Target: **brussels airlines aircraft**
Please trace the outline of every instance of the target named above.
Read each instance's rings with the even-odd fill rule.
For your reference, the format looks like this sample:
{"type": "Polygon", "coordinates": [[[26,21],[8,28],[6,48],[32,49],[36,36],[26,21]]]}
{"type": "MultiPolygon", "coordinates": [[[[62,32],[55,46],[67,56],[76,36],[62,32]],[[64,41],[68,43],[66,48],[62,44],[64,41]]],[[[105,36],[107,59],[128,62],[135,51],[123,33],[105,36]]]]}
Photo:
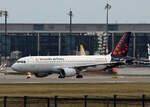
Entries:
{"type": "Polygon", "coordinates": [[[74,76],[76,75],[76,78],[80,78],[84,77],[79,73],[81,72],[88,71],[89,69],[94,71],[110,69],[114,67],[116,67],[125,63],[125,58],[127,54],[129,45],[129,40],[131,36],[131,34],[129,31],[128,33],[124,33],[124,34],[119,42],[117,46],[111,54],[107,55],[98,55],[76,56],[31,56],[20,58],[20,59],[16,61],[16,63],[12,65],[12,69],[18,72],[23,73],[31,72],[33,74],[37,77],[45,77],[51,74],[55,73],[59,74],[58,78],[62,78],[74,76]],[[122,60],[123,58],[124,60],[122,60]]]}

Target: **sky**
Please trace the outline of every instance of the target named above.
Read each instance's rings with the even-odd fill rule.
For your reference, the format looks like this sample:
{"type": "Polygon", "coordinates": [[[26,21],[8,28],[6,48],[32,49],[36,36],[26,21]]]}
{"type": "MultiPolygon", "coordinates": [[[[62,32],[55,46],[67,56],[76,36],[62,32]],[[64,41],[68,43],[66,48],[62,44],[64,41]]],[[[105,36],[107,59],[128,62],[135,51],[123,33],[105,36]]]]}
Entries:
{"type": "MultiPolygon", "coordinates": [[[[73,23],[106,23],[106,12],[105,8],[104,8],[107,2],[107,0],[0,0],[0,9],[3,10],[7,10],[8,12],[8,23],[69,23],[69,18],[68,14],[70,10],[70,7],[73,12],[73,23]]],[[[109,23],[150,23],[150,0],[109,0],[109,4],[113,7],[109,10],[109,23]]],[[[4,17],[0,17],[0,23],[4,23],[4,17]]]]}

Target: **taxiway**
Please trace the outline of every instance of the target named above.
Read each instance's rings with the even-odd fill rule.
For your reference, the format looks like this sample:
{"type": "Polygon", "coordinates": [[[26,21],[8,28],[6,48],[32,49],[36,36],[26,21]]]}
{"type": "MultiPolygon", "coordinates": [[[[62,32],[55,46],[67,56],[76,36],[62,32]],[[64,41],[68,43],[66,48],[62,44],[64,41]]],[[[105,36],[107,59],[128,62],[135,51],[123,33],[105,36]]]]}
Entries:
{"type": "MultiPolygon", "coordinates": [[[[85,75],[82,79],[78,79],[74,77],[68,77],[63,79],[59,79],[58,76],[59,75],[54,74],[44,78],[36,78],[33,74],[32,78],[28,79],[26,79],[26,75],[10,75],[2,73],[0,73],[0,84],[8,84],[25,83],[57,83],[150,83],[150,69],[148,68],[136,68],[132,67],[134,68],[119,68],[119,76],[111,77],[113,76],[95,75],[85,75]]],[[[8,68],[7,71],[8,72],[15,72],[8,68]]]]}

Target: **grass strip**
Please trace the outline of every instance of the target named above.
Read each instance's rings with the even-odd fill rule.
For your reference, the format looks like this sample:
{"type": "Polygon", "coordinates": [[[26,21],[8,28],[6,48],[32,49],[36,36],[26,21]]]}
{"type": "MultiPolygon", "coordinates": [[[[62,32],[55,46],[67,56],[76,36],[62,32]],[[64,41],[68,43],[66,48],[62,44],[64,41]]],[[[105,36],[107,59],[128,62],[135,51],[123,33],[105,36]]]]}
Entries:
{"type": "Polygon", "coordinates": [[[115,93],[116,95],[135,96],[141,96],[142,94],[149,95],[150,95],[150,84],[148,83],[116,83],[118,84],[113,83],[111,84],[0,84],[0,96],[40,96],[51,97],[56,96],[56,95],[61,97],[65,96],[80,97],[85,95],[92,96],[107,96],[112,97],[115,93]]]}

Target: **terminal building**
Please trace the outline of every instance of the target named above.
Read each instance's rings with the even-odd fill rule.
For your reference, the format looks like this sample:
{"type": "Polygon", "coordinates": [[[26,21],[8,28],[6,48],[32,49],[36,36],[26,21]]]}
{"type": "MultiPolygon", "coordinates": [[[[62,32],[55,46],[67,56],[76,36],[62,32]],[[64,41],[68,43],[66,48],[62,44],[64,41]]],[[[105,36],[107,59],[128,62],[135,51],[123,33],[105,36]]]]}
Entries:
{"type": "Polygon", "coordinates": [[[124,32],[132,32],[132,39],[130,40],[129,55],[135,57],[143,57],[147,58],[148,55],[147,50],[147,44],[150,43],[150,24],[109,24],[108,27],[109,35],[108,39],[106,40],[106,36],[102,36],[106,30],[106,25],[104,24],[72,24],[72,33],[70,33],[69,28],[69,24],[27,24],[21,23],[17,24],[13,23],[15,24],[7,24],[7,34],[5,34],[5,28],[4,24],[0,24],[0,55],[3,56],[10,56],[12,52],[17,51],[18,51],[22,52],[22,56],[27,56],[31,55],[32,56],[39,55],[43,56],[44,55],[74,55],[78,54],[79,49],[79,45],[82,44],[89,55],[97,54],[104,54],[103,50],[105,50],[106,42],[108,40],[109,53],[110,52],[111,52],[116,45],[120,39],[124,32]]]}

